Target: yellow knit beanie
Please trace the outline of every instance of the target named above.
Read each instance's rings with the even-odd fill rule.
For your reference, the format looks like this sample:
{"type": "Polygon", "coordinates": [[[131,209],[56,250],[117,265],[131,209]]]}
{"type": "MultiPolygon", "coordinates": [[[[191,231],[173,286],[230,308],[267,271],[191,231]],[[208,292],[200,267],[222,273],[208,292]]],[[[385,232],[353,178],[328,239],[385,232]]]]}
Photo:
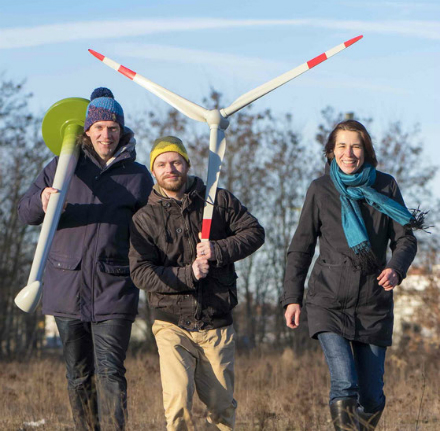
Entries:
{"type": "Polygon", "coordinates": [[[167,136],[165,137],[161,137],[155,140],[154,144],[150,153],[150,171],[152,171],[154,162],[157,157],[161,154],[167,152],[176,152],[180,154],[187,162],[190,167],[190,161],[188,156],[187,151],[183,143],[179,138],[172,136],[167,136]]]}

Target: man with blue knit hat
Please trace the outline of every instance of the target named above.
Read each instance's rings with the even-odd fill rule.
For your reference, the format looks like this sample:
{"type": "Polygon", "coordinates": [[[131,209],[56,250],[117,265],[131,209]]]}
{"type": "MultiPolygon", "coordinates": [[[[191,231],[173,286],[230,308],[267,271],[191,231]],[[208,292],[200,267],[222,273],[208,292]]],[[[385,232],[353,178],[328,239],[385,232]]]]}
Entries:
{"type": "MultiPolygon", "coordinates": [[[[49,255],[44,277],[42,313],[54,316],[60,333],[67,371],[68,391],[76,430],[124,430],[127,413],[127,386],[124,364],[133,322],[137,313],[139,292],[130,279],[128,258],[129,242],[129,225],[133,214],[147,202],[153,184],[151,176],[146,167],[136,162],[135,141],[133,132],[125,126],[123,109],[108,88],[97,88],[92,94],[87,110],[83,134],[77,140],[81,148],[78,163],[67,194],[65,208],[61,216],[49,255]]],[[[35,225],[42,223],[51,194],[59,192],[52,185],[58,161],[56,156],[43,170],[20,201],[18,209],[20,218],[24,223],[35,225]]]]}

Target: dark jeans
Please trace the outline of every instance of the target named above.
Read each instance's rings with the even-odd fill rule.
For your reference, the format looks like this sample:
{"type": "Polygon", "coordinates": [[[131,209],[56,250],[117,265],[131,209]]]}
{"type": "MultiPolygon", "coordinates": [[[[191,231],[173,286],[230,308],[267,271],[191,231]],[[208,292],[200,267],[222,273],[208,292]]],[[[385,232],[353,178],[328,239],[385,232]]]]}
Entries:
{"type": "Polygon", "coordinates": [[[81,430],[123,430],[127,413],[127,383],[125,377],[124,363],[131,333],[132,322],[124,319],[113,319],[95,323],[91,322],[85,322],[75,319],[55,317],[63,347],[64,358],[66,363],[69,397],[76,429],[81,430]]]}
{"type": "Polygon", "coordinates": [[[339,399],[346,398],[355,398],[359,404],[359,408],[367,413],[374,413],[384,408],[385,404],[385,396],[383,390],[384,360],[385,362],[386,347],[382,347],[348,340],[339,335],[329,332],[323,332],[318,335],[331,375],[330,404],[339,399]]]}

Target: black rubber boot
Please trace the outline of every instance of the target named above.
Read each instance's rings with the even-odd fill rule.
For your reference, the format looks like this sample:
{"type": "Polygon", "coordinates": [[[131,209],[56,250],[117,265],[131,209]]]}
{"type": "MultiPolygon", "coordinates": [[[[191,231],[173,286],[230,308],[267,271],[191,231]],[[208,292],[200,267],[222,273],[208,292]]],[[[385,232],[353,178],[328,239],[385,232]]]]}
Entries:
{"type": "Polygon", "coordinates": [[[345,399],[340,399],[334,402],[330,405],[330,410],[333,424],[336,431],[359,431],[359,424],[357,414],[357,400],[353,398],[343,398],[345,399]]]}
{"type": "Polygon", "coordinates": [[[374,431],[379,421],[382,414],[383,410],[378,411],[374,413],[366,413],[359,410],[358,411],[358,415],[360,427],[360,431],[374,431]]]}

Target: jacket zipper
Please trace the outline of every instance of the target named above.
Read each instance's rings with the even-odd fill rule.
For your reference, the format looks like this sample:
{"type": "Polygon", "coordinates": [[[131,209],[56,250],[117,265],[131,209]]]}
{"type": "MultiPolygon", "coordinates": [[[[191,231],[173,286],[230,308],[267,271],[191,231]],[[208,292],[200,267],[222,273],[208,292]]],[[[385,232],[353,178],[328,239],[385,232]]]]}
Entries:
{"type": "MultiPolygon", "coordinates": [[[[181,212],[183,220],[184,220],[184,224],[188,234],[188,240],[193,258],[190,260],[193,261],[196,259],[196,249],[193,242],[192,238],[193,238],[192,232],[188,223],[185,217],[183,208],[181,208],[181,212]]],[[[197,293],[198,299],[194,299],[194,308],[195,310],[194,315],[197,321],[201,318],[201,284],[202,284],[200,279],[197,288],[197,293]]]]}
{"type": "Polygon", "coordinates": [[[182,217],[184,222],[185,228],[187,230],[188,236],[188,241],[192,255],[192,261],[196,259],[196,249],[192,240],[193,236],[192,237],[192,232],[190,229],[190,225],[188,224],[184,214],[184,210],[182,206],[180,209],[182,217]]]}
{"type": "MultiPolygon", "coordinates": [[[[96,321],[95,312],[95,297],[94,293],[95,287],[95,280],[97,268],[97,253],[98,245],[99,233],[101,224],[97,222],[97,228],[95,236],[95,243],[92,263],[93,269],[91,280],[91,289],[92,317],[92,321],[94,322],[96,321]]],[[[93,196],[95,197],[94,193],[93,196]]]]}

